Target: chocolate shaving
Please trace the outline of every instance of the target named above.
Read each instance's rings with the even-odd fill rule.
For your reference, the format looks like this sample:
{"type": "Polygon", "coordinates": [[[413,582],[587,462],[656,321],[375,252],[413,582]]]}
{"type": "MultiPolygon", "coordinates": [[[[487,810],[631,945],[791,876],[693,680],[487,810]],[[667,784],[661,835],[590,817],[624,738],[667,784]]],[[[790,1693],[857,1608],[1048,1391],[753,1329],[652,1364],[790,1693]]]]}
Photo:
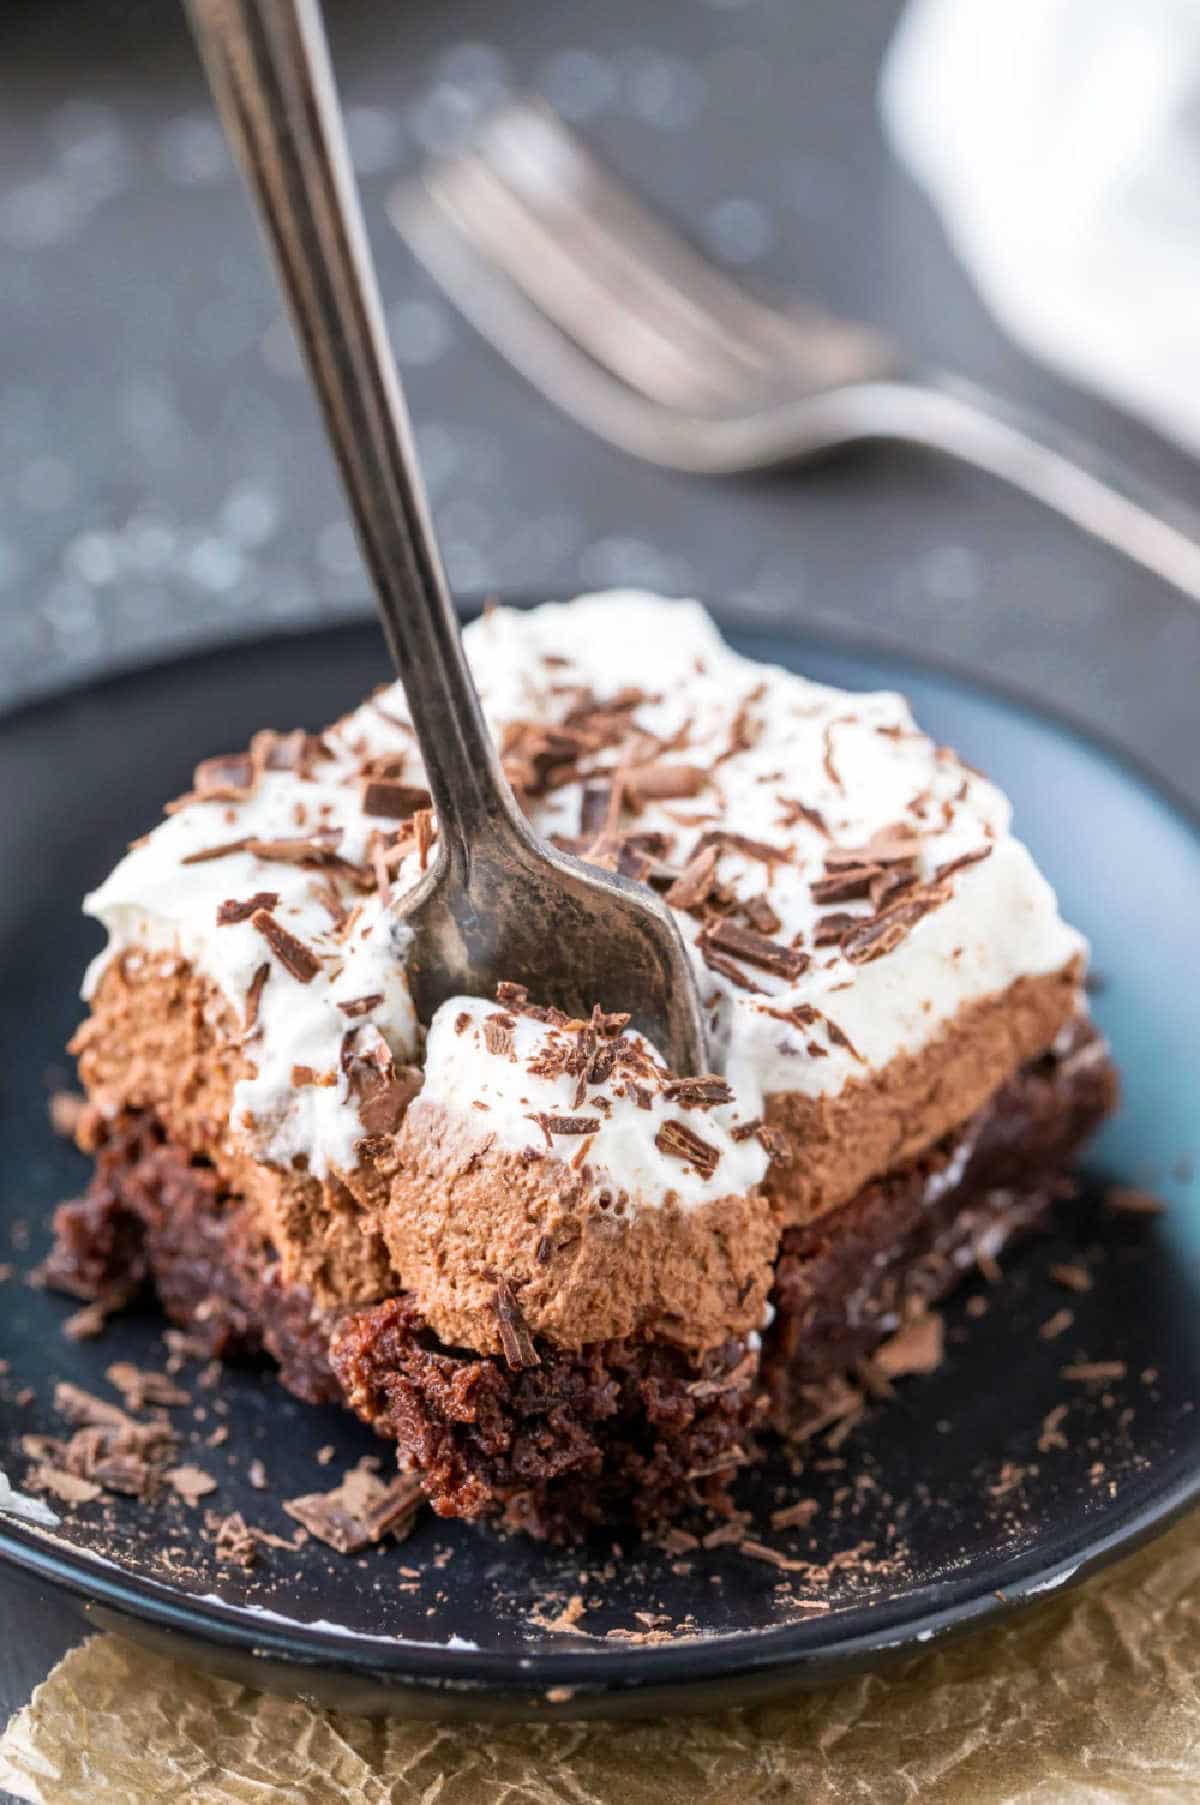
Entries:
{"type": "Polygon", "coordinates": [[[409,818],[419,810],[430,807],[431,797],[427,788],[404,783],[392,777],[371,776],[363,784],[361,802],[362,812],[367,815],[400,820],[409,818]]]}
{"type": "Polygon", "coordinates": [[[187,866],[210,861],[246,850],[250,843],[248,838],[244,837],[238,840],[222,843],[198,850],[181,858],[181,864],[187,866]]]}
{"type": "Polygon", "coordinates": [[[686,1123],[671,1118],[661,1125],[655,1137],[655,1146],[666,1155],[692,1164],[704,1179],[711,1179],[721,1158],[720,1150],[704,1140],[686,1123]]]}
{"type": "Polygon", "coordinates": [[[369,847],[369,857],[377,892],[384,908],[390,908],[392,900],[390,877],[387,861],[387,849],[381,836],[372,836],[369,847]]]}
{"type": "Polygon", "coordinates": [[[819,810],[792,798],[781,796],[776,799],[784,813],[778,825],[784,828],[792,827],[802,821],[828,839],[830,830],[819,810]]]}
{"type": "Polygon", "coordinates": [[[812,882],[809,887],[813,901],[819,905],[859,899],[868,895],[873,880],[882,875],[883,867],[870,863],[857,863],[840,869],[812,882]]]}
{"type": "Polygon", "coordinates": [[[415,834],[419,868],[423,872],[427,869],[429,851],[435,838],[434,819],[433,811],[428,808],[421,808],[413,817],[413,825],[415,834]]]}
{"type": "Polygon", "coordinates": [[[920,843],[919,837],[907,823],[899,822],[876,831],[864,845],[854,848],[831,848],[824,858],[826,872],[833,872],[864,864],[873,864],[887,866],[909,863],[918,855],[920,843]]]}
{"type": "Polygon", "coordinates": [[[993,845],[989,843],[983,847],[963,853],[938,866],[934,874],[935,880],[942,880],[965,868],[985,860],[993,852],[993,845]]]}
{"type": "Polygon", "coordinates": [[[671,1079],[663,1086],[663,1094],[684,1109],[693,1108],[705,1109],[733,1101],[733,1091],[724,1079],[715,1075],[702,1075],[696,1077],[671,1079]]]}
{"type": "Polygon", "coordinates": [[[764,895],[758,895],[748,899],[740,905],[740,911],[748,925],[755,931],[768,937],[775,935],[782,926],[782,919],[764,895]]]}
{"type": "Polygon", "coordinates": [[[765,692],[765,684],[758,684],[748,695],[738,707],[731,724],[727,745],[714,762],[718,765],[746,751],[751,750],[761,737],[765,727],[764,719],[751,715],[751,704],[760,700],[765,692]]]}
{"type": "Polygon", "coordinates": [[[711,780],[708,773],[698,766],[687,764],[652,763],[631,768],[626,775],[626,790],[639,802],[650,800],[675,800],[693,797],[708,785],[711,780]]]}
{"type": "Polygon", "coordinates": [[[214,1547],[218,1563],[233,1564],[249,1569],[257,1562],[259,1550],[258,1539],[239,1512],[234,1512],[223,1518],[217,1517],[211,1512],[206,1519],[206,1526],[214,1536],[214,1547]]]}
{"type": "Polygon", "coordinates": [[[833,755],[833,729],[841,722],[835,721],[826,724],[823,733],[823,748],[822,763],[824,771],[830,782],[837,790],[842,791],[844,786],[833,755]]]}
{"type": "Polygon", "coordinates": [[[860,1062],[864,1062],[863,1057],[857,1050],[849,1038],[836,1022],[827,1016],[823,1018],[827,1035],[832,1044],[841,1048],[849,1053],[851,1057],[860,1062]]]}
{"type": "Polygon", "coordinates": [[[723,850],[740,852],[745,856],[771,865],[779,863],[790,863],[792,859],[791,850],[724,829],[709,829],[701,836],[693,850],[693,858],[711,845],[723,850]]]}
{"type": "Polygon", "coordinates": [[[856,964],[868,963],[893,951],[923,917],[950,897],[950,890],[941,887],[925,886],[916,895],[905,898],[875,917],[858,923],[842,937],[841,948],[846,957],[856,964]]]}
{"type": "Polygon", "coordinates": [[[507,1365],[514,1370],[540,1365],[540,1360],[527,1325],[518,1305],[512,1286],[506,1279],[500,1278],[496,1285],[494,1304],[499,1335],[507,1365]]]}
{"type": "Polygon", "coordinates": [[[253,1030],[257,1023],[263,989],[270,976],[270,964],[265,962],[256,969],[247,991],[243,1017],[245,1030],[249,1032],[253,1030]]]}
{"type": "Polygon", "coordinates": [[[217,1482],[210,1474],[191,1464],[184,1464],[166,1471],[163,1476],[166,1482],[187,1505],[194,1508],[202,1498],[217,1489],[217,1482]]]}
{"type": "Polygon", "coordinates": [[[219,904],[216,917],[217,925],[228,925],[240,923],[248,919],[259,909],[270,910],[277,907],[280,899],[278,893],[261,891],[244,900],[228,899],[219,904]]]}
{"type": "Polygon", "coordinates": [[[243,753],[210,757],[196,766],[193,775],[193,789],[197,798],[206,801],[246,801],[252,796],[257,780],[257,773],[250,754],[243,753]]]}
{"type": "Polygon", "coordinates": [[[792,1143],[784,1131],[761,1123],[756,1130],[758,1141],[766,1153],[770,1164],[784,1166],[790,1165],[792,1158],[792,1143]]]}
{"type": "Polygon", "coordinates": [[[284,1502],[284,1510],[315,1537],[339,1553],[354,1554],[390,1535],[400,1539],[411,1529],[425,1497],[419,1479],[404,1473],[387,1483],[363,1464],[347,1472],[338,1487],[326,1493],[307,1494],[284,1502]]]}
{"type": "MultiPolygon", "coordinates": [[[[749,1538],[742,1538],[738,1551],[752,1558],[769,1564],[781,1570],[791,1572],[805,1572],[813,1570],[814,1562],[790,1557],[770,1546],[749,1538]]],[[[806,1599],[804,1602],[807,1608],[829,1609],[828,1604],[806,1599]]]]}
{"type": "Polygon", "coordinates": [[[911,1319],[877,1349],[872,1357],[874,1368],[888,1379],[909,1375],[932,1373],[940,1364],[943,1356],[944,1334],[942,1318],[935,1312],[926,1312],[911,1319]]]}
{"type": "Polygon", "coordinates": [[[318,759],[330,760],[334,755],[320,735],[312,734],[298,728],[284,734],[268,729],[259,730],[251,740],[251,756],[258,770],[295,771],[305,782],[311,779],[313,766],[318,759]]]}
{"type": "Polygon", "coordinates": [[[382,1072],[362,1061],[351,1064],[351,1084],[359,1093],[357,1115],[366,1136],[388,1136],[397,1132],[413,1099],[421,1088],[424,1077],[418,1068],[406,1065],[392,1066],[382,1072]]]}
{"type": "Polygon", "coordinates": [[[250,918],[251,924],[268,943],[284,968],[300,983],[309,984],[320,971],[320,961],[307,945],[292,934],[265,909],[258,909],[250,918]]]}
{"type": "Polygon", "coordinates": [[[148,1405],[177,1407],[191,1403],[190,1394],[175,1384],[167,1374],[140,1368],[128,1362],[119,1361],[111,1363],[106,1372],[107,1379],[121,1394],[128,1410],[144,1410],[148,1405]]]}
{"type": "Polygon", "coordinates": [[[612,790],[610,785],[599,785],[589,784],[582,789],[580,800],[580,815],[579,836],[585,845],[590,845],[601,832],[607,821],[612,790]]]}
{"type": "Polygon", "coordinates": [[[1120,1380],[1126,1376],[1127,1362],[1120,1360],[1081,1362],[1062,1367],[1059,1376],[1069,1381],[1084,1382],[1120,1380]]]}
{"type": "Polygon", "coordinates": [[[778,1530],[794,1528],[807,1529],[819,1512],[820,1506],[816,1498],[805,1498],[785,1507],[772,1511],[770,1520],[773,1528],[778,1530]]]}
{"type": "Polygon", "coordinates": [[[752,980],[734,960],[720,953],[703,937],[697,943],[698,949],[707,967],[723,976],[738,987],[746,991],[758,994],[765,994],[763,987],[752,980]]]}
{"type": "Polygon", "coordinates": [[[1106,1209],[1115,1213],[1152,1216],[1164,1213],[1167,1206],[1161,1200],[1150,1193],[1137,1187],[1113,1185],[1106,1189],[1103,1200],[1106,1209]]]}
{"type": "Polygon", "coordinates": [[[769,939],[758,933],[728,920],[717,920],[706,926],[701,937],[704,943],[731,957],[785,979],[794,980],[802,974],[810,963],[808,955],[800,950],[769,939]]]}
{"type": "Polygon", "coordinates": [[[665,899],[669,906],[682,911],[690,911],[699,907],[711,894],[714,886],[718,852],[715,846],[709,845],[694,855],[666,892],[665,899]]]}
{"type": "Polygon", "coordinates": [[[339,1000],[337,1004],[338,1010],[351,1019],[363,1016],[384,1002],[384,993],[372,993],[351,999],[339,1000]]]}
{"type": "Polygon", "coordinates": [[[497,1013],[485,1019],[483,1033],[486,1050],[494,1056],[505,1058],[515,1058],[514,1041],[514,1019],[503,1013],[497,1013]]]}
{"type": "Polygon", "coordinates": [[[838,945],[849,930],[857,926],[866,918],[846,912],[832,912],[820,918],[816,923],[813,936],[814,947],[821,948],[833,945],[838,945]]]}
{"type": "Polygon", "coordinates": [[[598,1117],[583,1115],[567,1115],[536,1112],[529,1117],[540,1125],[547,1137],[548,1145],[551,1135],[584,1136],[598,1132],[601,1124],[598,1117]]]}

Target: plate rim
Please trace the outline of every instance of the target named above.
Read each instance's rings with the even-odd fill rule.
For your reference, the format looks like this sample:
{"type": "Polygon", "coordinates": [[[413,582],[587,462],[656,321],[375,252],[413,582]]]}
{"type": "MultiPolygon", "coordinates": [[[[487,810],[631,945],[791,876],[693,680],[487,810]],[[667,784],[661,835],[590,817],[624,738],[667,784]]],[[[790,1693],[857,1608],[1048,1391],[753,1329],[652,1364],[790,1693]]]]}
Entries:
{"type": "MultiPolygon", "coordinates": [[[[339,1631],[182,1590],[43,1532],[9,1511],[0,1511],[0,1561],[22,1577],[51,1585],[85,1614],[112,1612],[131,1635],[147,1626],[213,1660],[225,1653],[246,1655],[294,1681],[298,1691],[317,1673],[347,1680],[393,1701],[430,1694],[472,1709],[488,1700],[536,1705],[535,1716],[570,1715],[588,1701],[658,1699],[678,1688],[708,1696],[715,1685],[751,1682],[798,1685],[828,1683],[891,1655],[923,1649],[954,1634],[1000,1621],[1045,1595],[1069,1588],[1158,1535],[1200,1501],[1200,1460],[1179,1453],[1156,1476],[1152,1490],[1124,1506],[1097,1504],[1098,1534],[1074,1527],[1033,1543],[1006,1563],[1003,1588],[995,1589],[974,1564],[907,1590],[889,1602],[855,1607],[873,1612],[872,1627],[829,1641],[838,1616],[805,1618],[773,1627],[682,1638],[639,1647],[599,1640],[582,1647],[539,1647],[515,1661],[511,1653],[339,1631]]],[[[931,676],[1036,718],[1084,744],[1148,792],[1200,842],[1200,807],[1165,775],[1106,731],[1008,681],[966,668],[951,659],[805,619],[761,621],[706,602],[720,626],[758,638],[793,636],[817,650],[867,657],[885,666],[931,676]]],[[[379,628],[368,615],[320,621],[201,643],[112,667],[0,707],[0,731],[10,731],[44,711],[153,678],[155,672],[315,638],[359,639],[379,628]]],[[[505,593],[504,602],[526,607],[540,598],[505,593]]],[[[464,616],[479,611],[483,597],[462,599],[464,616]]]]}

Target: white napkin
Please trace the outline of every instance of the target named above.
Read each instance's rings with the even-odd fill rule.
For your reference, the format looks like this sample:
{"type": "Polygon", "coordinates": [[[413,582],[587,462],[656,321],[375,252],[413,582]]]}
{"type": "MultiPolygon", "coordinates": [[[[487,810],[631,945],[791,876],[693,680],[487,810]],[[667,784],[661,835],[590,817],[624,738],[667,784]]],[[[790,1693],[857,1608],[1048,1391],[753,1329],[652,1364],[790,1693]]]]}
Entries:
{"type": "Polygon", "coordinates": [[[1027,349],[1065,374],[1135,411],[1200,452],[1200,0],[911,0],[885,61],[879,93],[884,123],[894,149],[931,196],[953,243],[997,318],[1027,349]]]}

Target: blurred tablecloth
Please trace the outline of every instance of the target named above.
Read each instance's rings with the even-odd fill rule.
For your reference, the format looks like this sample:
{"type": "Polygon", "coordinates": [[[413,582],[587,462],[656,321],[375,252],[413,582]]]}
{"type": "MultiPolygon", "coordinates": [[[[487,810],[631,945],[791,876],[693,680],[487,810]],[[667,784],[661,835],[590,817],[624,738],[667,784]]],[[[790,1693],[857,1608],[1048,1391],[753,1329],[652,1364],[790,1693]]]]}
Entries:
{"type": "MultiPolygon", "coordinates": [[[[1185,498],[1195,489],[1195,465],[1148,432],[1040,372],[988,320],[924,201],[882,146],[875,85],[899,0],[693,0],[651,9],[628,0],[582,9],[551,0],[447,0],[436,8],[342,0],[328,11],[366,208],[451,578],[461,588],[564,592],[626,581],[718,597],[758,618],[794,615],[914,645],[1024,683],[1105,725],[1200,789],[1191,679],[1200,644],[1196,612],[1018,496],[920,454],[858,454],[820,469],[746,482],[703,482],[645,469],[578,430],[515,378],[443,302],[386,222],[390,189],[509,89],[541,89],[617,167],[720,257],[777,294],[808,294],[895,330],[916,352],[1055,416],[1185,498]]],[[[262,631],[368,608],[363,571],[255,229],[214,121],[178,7],[152,0],[15,0],[0,13],[5,92],[0,141],[0,702],[201,640],[262,631]]]]}
{"type": "MultiPolygon", "coordinates": [[[[650,9],[632,0],[583,9],[552,0],[446,0],[436,8],[342,0],[329,11],[366,206],[451,577],[460,588],[552,592],[627,581],[717,597],[755,621],[794,619],[912,647],[1012,681],[1112,733],[1200,800],[1199,614],[1020,498],[926,457],[884,451],[755,482],[703,483],[646,470],[578,431],[528,390],[452,315],[386,224],[390,188],[507,90],[536,86],[630,179],[749,280],[887,324],[921,354],[1037,406],[1183,496],[1195,487],[1195,465],[1149,432],[1038,370],[990,324],[921,197],[883,150],[874,103],[878,67],[898,6],[885,0],[698,0],[650,9]]],[[[369,608],[352,537],[248,212],[213,122],[177,7],[154,0],[13,0],[0,14],[5,100],[0,126],[0,705],[209,638],[262,632],[369,608]]],[[[10,1782],[48,1762],[67,1734],[85,1779],[44,1781],[46,1798],[136,1801],[150,1748],[189,1801],[262,1798],[253,1763],[309,1777],[269,1796],[534,1805],[553,1800],[904,1799],[1038,1800],[1196,1797],[1197,1566],[1196,1533],[1188,1530],[1074,1601],[1056,1600],[1025,1623],[895,1674],[736,1720],[652,1729],[457,1732],[339,1725],[194,1679],[105,1642],[77,1651],[6,1740],[10,1782]]],[[[0,1581],[0,1720],[19,1706],[81,1632],[61,1602],[14,1594],[0,1581]]]]}

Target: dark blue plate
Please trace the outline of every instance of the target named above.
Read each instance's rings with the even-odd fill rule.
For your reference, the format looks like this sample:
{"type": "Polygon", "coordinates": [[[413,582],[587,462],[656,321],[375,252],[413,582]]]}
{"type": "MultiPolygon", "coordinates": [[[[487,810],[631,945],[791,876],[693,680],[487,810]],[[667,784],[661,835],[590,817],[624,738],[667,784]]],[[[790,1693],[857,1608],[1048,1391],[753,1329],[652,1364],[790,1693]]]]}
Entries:
{"type": "MultiPolygon", "coordinates": [[[[742,1498],[762,1537],[790,1558],[833,1570],[780,1569],[725,1547],[678,1559],[649,1547],[565,1555],[467,1526],[424,1522],[405,1545],[345,1559],[312,1542],[295,1554],[272,1551],[252,1574],[217,1566],[199,1514],[175,1499],[84,1505],[48,1533],[0,1511],[0,1555],[18,1571],[63,1588],[93,1623],[112,1626],[248,1680],[350,1707],[440,1716],[594,1715],[723,1704],[827,1679],[996,1616],[1081,1575],[1165,1525],[1200,1489],[1200,1271],[1200,1204],[1192,1178],[1200,1068],[1200,979],[1195,951],[1200,845],[1196,822],[1157,786],[1093,739],[1018,702],[920,665],[807,638],[735,634],[744,649],[847,687],[901,687],[928,728],[992,773],[1014,799],[1017,825],[1058,888],[1065,913],[1090,934],[1101,984],[1095,1006],[1125,1075],[1125,1108],[1094,1150],[1095,1185],[1061,1212],[1053,1232],[1012,1257],[984,1315],[969,1312],[970,1283],[948,1311],[948,1357],[937,1374],[908,1382],[837,1449],[810,1448],[802,1477],[781,1451],[745,1479],[742,1498]],[[1100,1176],[1151,1187],[1172,1206],[1162,1218],[1118,1216],[1096,1207],[1100,1176]],[[771,1531],[770,1512],[803,1495],[821,1506],[809,1531],[771,1531]],[[1107,1386],[1064,1378],[1065,1364],[1123,1360],[1125,1377],[1107,1386]],[[1067,1294],[1048,1274],[1054,1262],[1082,1260],[1095,1278],[1087,1295],[1067,1294]],[[542,1628],[577,1594],[585,1609],[574,1632],[542,1628]],[[1066,1307],[1074,1321],[1052,1340],[1038,1329],[1066,1307]],[[1043,1433],[1047,1414],[1067,1404],[1059,1435],[1043,1433]]],[[[44,1249],[51,1206],[84,1185],[86,1164],[47,1129],[46,1087],[68,1071],[62,1048],[80,1013],[77,982],[99,934],[78,915],[79,897],[186,782],[197,756],[242,744],[260,724],[319,726],[388,673],[377,632],[357,626],[196,656],[46,701],[0,722],[0,1062],[0,1255],[19,1270],[0,1290],[0,1462],[18,1485],[26,1467],[19,1436],[54,1429],[53,1380],[67,1378],[110,1396],[103,1371],[113,1358],[162,1365],[161,1322],[151,1310],[115,1321],[101,1340],[71,1344],[59,1332],[71,1304],[21,1284],[20,1274],[44,1249]]],[[[175,1416],[219,1488],[206,1503],[284,1535],[292,1528],[279,1499],[320,1488],[376,1443],[341,1412],[300,1406],[260,1371],[241,1370],[175,1416]],[[250,1488],[245,1466],[257,1454],[269,1469],[270,1491],[250,1488]],[[204,1438],[223,1424],[229,1439],[210,1448],[204,1438]]]]}

